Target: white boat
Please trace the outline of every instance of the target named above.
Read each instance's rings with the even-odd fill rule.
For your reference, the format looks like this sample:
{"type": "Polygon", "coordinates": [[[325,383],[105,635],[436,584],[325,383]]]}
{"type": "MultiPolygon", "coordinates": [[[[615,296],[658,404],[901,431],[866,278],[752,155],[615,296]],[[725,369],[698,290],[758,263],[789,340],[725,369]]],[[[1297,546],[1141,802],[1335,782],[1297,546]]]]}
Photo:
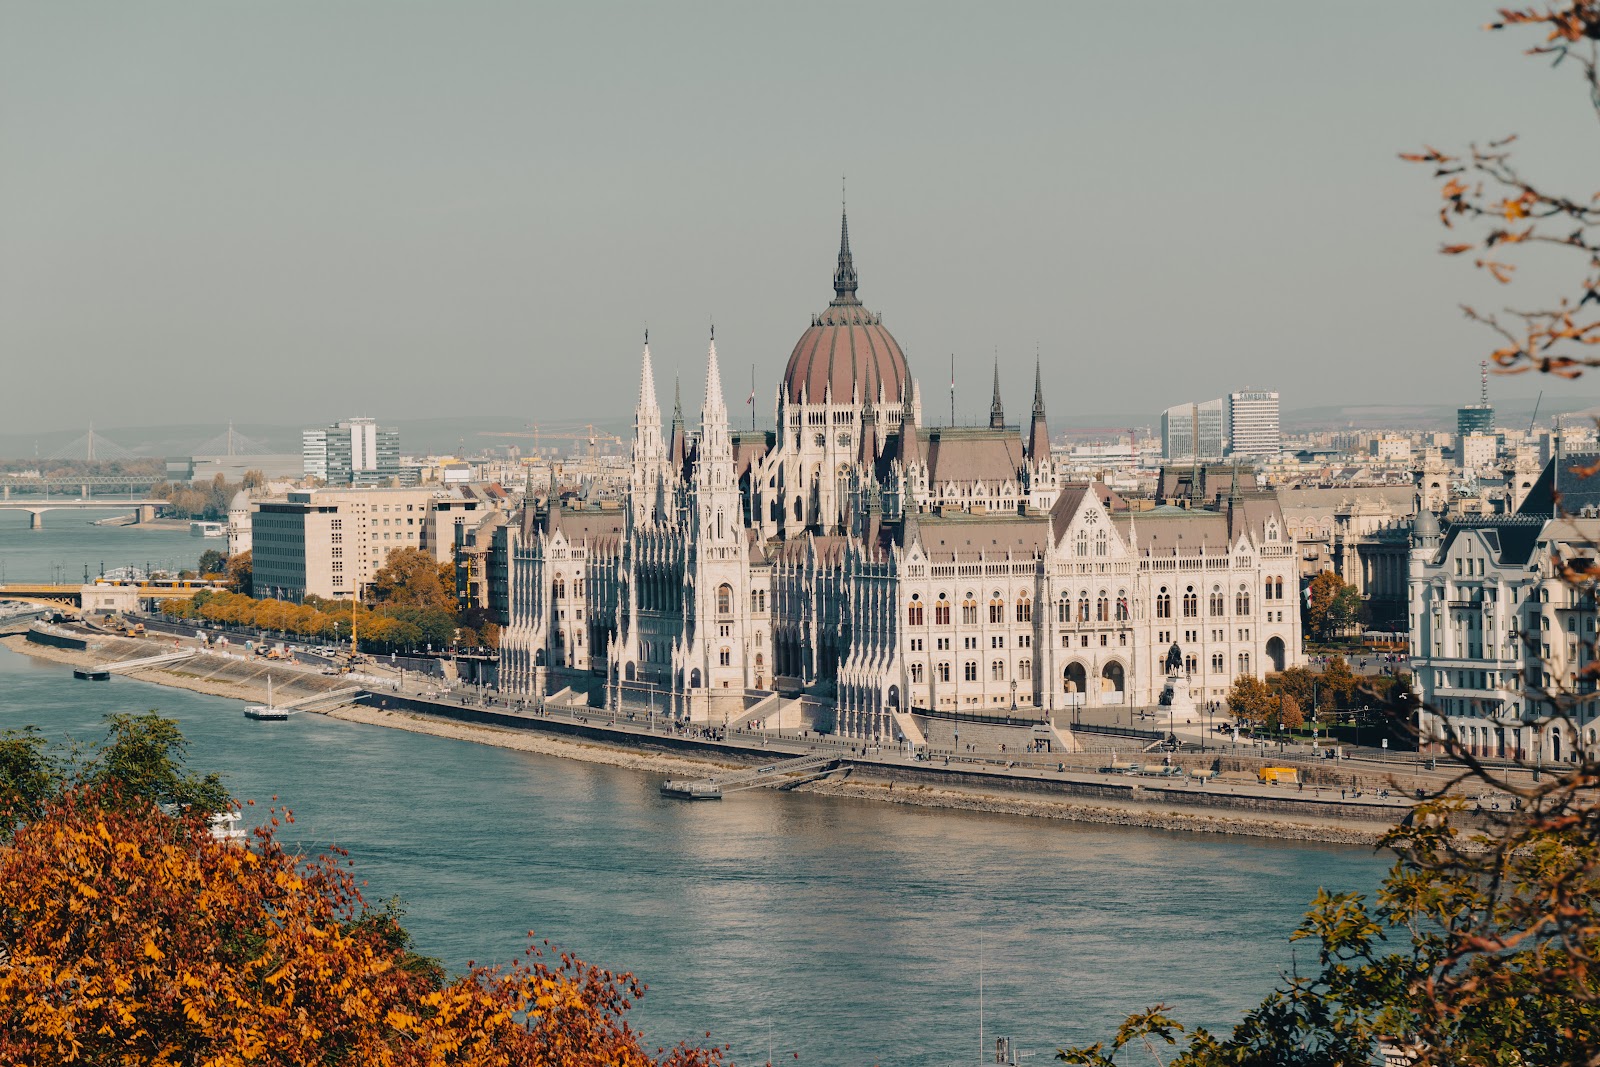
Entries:
{"type": "Polygon", "coordinates": [[[197,537],[227,537],[227,523],[214,521],[191,521],[190,534],[197,537]]]}
{"type": "Polygon", "coordinates": [[[259,721],[286,721],[292,713],[290,709],[276,707],[273,700],[272,681],[270,673],[267,680],[268,684],[268,700],[266,704],[247,705],[243,713],[246,718],[259,721]]]}

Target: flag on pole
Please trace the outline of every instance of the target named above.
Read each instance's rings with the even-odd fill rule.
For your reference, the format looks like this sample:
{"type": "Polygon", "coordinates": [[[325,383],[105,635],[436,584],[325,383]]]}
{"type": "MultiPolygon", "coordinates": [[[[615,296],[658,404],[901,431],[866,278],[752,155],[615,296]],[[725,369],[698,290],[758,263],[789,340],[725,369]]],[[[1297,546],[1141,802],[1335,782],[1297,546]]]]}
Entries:
{"type": "Polygon", "coordinates": [[[755,391],[753,387],[747,399],[747,404],[753,404],[755,397],[755,391]]]}

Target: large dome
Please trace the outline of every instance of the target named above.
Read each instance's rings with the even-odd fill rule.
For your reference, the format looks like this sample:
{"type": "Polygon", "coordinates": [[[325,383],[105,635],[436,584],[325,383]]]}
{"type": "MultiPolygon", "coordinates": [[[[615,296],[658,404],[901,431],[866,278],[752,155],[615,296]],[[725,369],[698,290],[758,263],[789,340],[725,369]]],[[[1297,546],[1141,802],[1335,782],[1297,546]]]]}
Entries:
{"type": "Polygon", "coordinates": [[[902,348],[881,324],[881,317],[865,309],[856,297],[857,282],[848,241],[848,218],[842,220],[840,257],[834,279],[835,298],[823,313],[814,317],[811,327],[800,338],[789,359],[783,382],[790,400],[798,403],[803,395],[809,404],[821,403],[831,386],[832,402],[848,404],[855,397],[864,402],[876,402],[881,394],[889,402],[897,402],[910,378],[902,348]]]}

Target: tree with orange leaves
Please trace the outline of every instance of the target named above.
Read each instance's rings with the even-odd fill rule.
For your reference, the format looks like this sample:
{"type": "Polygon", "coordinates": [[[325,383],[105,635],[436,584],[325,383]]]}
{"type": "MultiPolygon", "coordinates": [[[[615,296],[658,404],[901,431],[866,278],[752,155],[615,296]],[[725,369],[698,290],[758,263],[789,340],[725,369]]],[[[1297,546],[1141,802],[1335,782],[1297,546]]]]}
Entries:
{"type": "Polygon", "coordinates": [[[0,858],[0,1064],[162,1064],[563,1065],[692,1067],[720,1063],[719,1051],[679,1047],[657,1059],[622,1018],[643,988],[628,975],[605,972],[564,954],[551,966],[535,945],[527,959],[502,969],[478,968],[452,980],[415,955],[393,913],[367,911],[347,866],[337,855],[300,863],[275,841],[276,814],[248,846],[215,838],[202,814],[173,816],[106,785],[73,787],[49,802],[40,817],[21,826],[0,858]]]}
{"type": "Polygon", "coordinates": [[[185,773],[184,741],[175,723],[154,713],[111,716],[108,740],[87,758],[57,757],[33,730],[0,734],[0,1064],[199,1064],[524,1065],[630,1067],[715,1067],[721,1051],[682,1046],[652,1057],[623,1017],[644,990],[630,975],[607,972],[563,953],[552,965],[538,944],[505,969],[476,968],[450,980],[438,963],[415,954],[396,904],[373,910],[364,903],[341,851],[306,861],[285,852],[274,835],[288,813],[275,811],[247,844],[213,834],[211,814],[232,806],[216,777],[185,773]]]}

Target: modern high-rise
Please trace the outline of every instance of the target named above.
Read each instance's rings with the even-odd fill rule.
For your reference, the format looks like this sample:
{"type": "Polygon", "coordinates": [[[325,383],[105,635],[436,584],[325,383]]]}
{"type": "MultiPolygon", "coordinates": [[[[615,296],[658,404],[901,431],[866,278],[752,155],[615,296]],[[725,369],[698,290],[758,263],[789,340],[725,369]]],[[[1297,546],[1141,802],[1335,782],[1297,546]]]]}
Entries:
{"type": "Polygon", "coordinates": [[[354,418],[342,421],[325,429],[303,431],[304,474],[320,479],[329,485],[383,485],[401,476],[398,430],[379,428],[373,418],[354,418]]]}
{"type": "Polygon", "coordinates": [[[303,448],[303,472],[306,477],[326,482],[328,474],[328,431],[307,429],[302,432],[303,448]]]}
{"type": "Polygon", "coordinates": [[[1229,394],[1228,405],[1232,454],[1244,456],[1265,456],[1278,454],[1282,448],[1280,421],[1280,397],[1277,391],[1240,391],[1229,394]]]}
{"type": "Polygon", "coordinates": [[[1160,420],[1163,458],[1167,460],[1209,460],[1222,459],[1228,438],[1227,410],[1221,398],[1210,401],[1177,405],[1163,411],[1160,420]]]}

